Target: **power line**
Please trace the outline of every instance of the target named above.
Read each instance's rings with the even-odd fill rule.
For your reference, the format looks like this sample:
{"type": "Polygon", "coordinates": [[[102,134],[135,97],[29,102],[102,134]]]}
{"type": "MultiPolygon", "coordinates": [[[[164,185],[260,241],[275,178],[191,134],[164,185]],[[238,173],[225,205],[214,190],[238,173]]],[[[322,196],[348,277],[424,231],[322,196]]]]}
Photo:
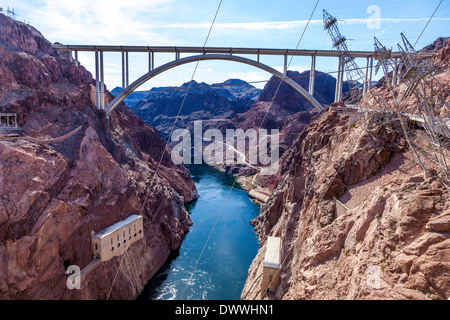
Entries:
{"type": "Polygon", "coordinates": [[[433,18],[435,14],[440,6],[442,4],[443,0],[441,0],[435,10],[425,26],[418,38],[414,44],[413,47],[415,47],[421,37],[426,29],[433,18]]]}
{"type": "MultiPolygon", "coordinates": [[[[171,133],[168,139],[168,143],[169,142],[175,128],[175,126],[180,114],[189,90],[191,86],[200,61],[200,58],[197,62],[197,63],[188,86],[187,90],[180,108],[171,133]]],[[[194,267],[184,289],[180,298],[180,300],[181,300],[189,283],[192,278],[198,264],[205,249],[208,242],[209,238],[208,239],[204,246],[195,266],[194,267]]],[[[220,9],[221,8],[222,0],[220,0],[219,4],[216,11],[214,18],[203,46],[205,48],[210,35],[220,9]]],[[[210,237],[214,229],[214,226],[210,233],[210,237]]],[[[217,219],[217,221],[220,216],[220,214],[217,219]]]]}
{"type": "MultiPolygon", "coordinates": [[[[204,252],[205,249],[217,224],[225,206],[234,187],[237,181],[238,177],[235,177],[234,181],[223,204],[209,235],[203,247],[200,255],[188,280],[181,296],[180,299],[182,299],[192,277],[204,252]]],[[[317,0],[317,2],[306,26],[303,32],[297,45],[297,49],[298,48],[307,28],[308,25],[315,11],[320,0],[317,0]]],[[[268,109],[262,122],[261,121],[260,129],[268,112],[274,100],[272,100],[272,102],[268,109]]],[[[292,61],[293,57],[292,56],[289,64],[289,66],[292,61]]],[[[277,92],[281,85],[281,81],[280,80],[280,84],[278,87],[277,92]]],[[[274,99],[276,95],[276,93],[275,92],[274,99]]],[[[283,80],[284,76],[283,77],[281,80],[283,80]]]]}
{"type": "MultiPolygon", "coordinates": [[[[152,177],[153,179],[148,183],[150,186],[141,208],[140,215],[142,215],[144,209],[147,201],[149,197],[151,189],[150,189],[153,182],[159,171],[160,166],[164,157],[167,149],[165,145],[162,154],[154,174],[152,177]]],[[[194,77],[200,61],[199,59],[193,72],[191,80],[186,92],[185,98],[183,100],[180,107],[171,132],[168,138],[166,146],[170,140],[182,109],[188,92],[190,88],[192,81],[194,77]]],[[[207,36],[203,45],[203,49],[206,45],[210,35],[215,22],[223,0],[220,0],[220,2],[217,9],[213,20],[207,36]]],[[[116,279],[121,266],[125,255],[123,255],[112,284],[108,294],[107,299],[108,300],[110,295],[116,279]]]]}
{"type": "MultiPolygon", "coordinates": [[[[293,60],[294,56],[293,57],[292,55],[289,63],[285,71],[285,74],[283,74],[283,77],[280,82],[269,106],[260,124],[259,128],[260,130],[272,106],[278,92],[281,86],[282,82],[287,75],[287,71],[293,60]]],[[[313,10],[304,29],[302,33],[295,49],[296,50],[298,49],[307,29],[312,18],[318,5],[320,0],[317,0],[317,1],[313,10]]]]}

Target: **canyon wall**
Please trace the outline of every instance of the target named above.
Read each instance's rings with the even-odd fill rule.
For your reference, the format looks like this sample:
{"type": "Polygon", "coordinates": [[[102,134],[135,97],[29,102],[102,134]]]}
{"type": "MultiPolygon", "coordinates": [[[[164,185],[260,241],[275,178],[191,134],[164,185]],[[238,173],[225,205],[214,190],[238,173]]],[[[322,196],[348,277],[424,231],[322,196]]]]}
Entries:
{"type": "Polygon", "coordinates": [[[398,121],[381,114],[372,115],[364,120],[360,118],[354,125],[349,125],[348,116],[332,111],[325,111],[315,118],[282,159],[280,174],[276,179],[277,187],[253,223],[260,239],[260,249],[250,268],[241,299],[260,299],[264,257],[267,237],[276,236],[282,238],[280,282],[274,297],[278,299],[446,299],[450,297],[450,204],[448,191],[436,177],[436,172],[431,168],[432,176],[425,180],[419,165],[414,160],[403,137],[398,121]],[[335,198],[344,203],[348,210],[337,210],[335,198]]]}
{"type": "Polygon", "coordinates": [[[20,128],[14,132],[19,137],[12,139],[0,139],[0,299],[105,299],[110,292],[110,299],[134,299],[165,261],[171,251],[177,249],[192,222],[183,204],[198,197],[194,184],[185,168],[172,163],[169,149],[164,153],[164,142],[156,130],[137,117],[124,104],[116,109],[108,120],[104,112],[96,109],[92,100],[95,81],[86,69],[58,56],[49,43],[36,29],[0,14],[0,112],[17,112],[20,128]],[[69,290],[66,286],[65,270],[69,265],[86,266],[92,259],[90,235],[134,214],[142,214],[144,219],[144,238],[131,246],[125,256],[112,259],[95,268],[81,283],[81,290],[69,290]],[[59,142],[45,143],[48,139],[62,136],[76,129],[80,129],[59,142]],[[157,174],[156,169],[161,159],[161,165],[157,174]]]}

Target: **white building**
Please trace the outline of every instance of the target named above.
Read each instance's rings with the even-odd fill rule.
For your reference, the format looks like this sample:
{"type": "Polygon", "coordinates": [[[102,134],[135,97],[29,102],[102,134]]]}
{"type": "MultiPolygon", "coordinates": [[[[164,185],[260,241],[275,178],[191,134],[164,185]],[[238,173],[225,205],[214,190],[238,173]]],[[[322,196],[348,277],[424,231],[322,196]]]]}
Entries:
{"type": "Polygon", "coordinates": [[[125,219],[116,223],[101,231],[91,235],[94,259],[97,258],[103,261],[107,261],[113,257],[122,255],[131,244],[143,238],[143,217],[138,215],[132,215],[125,219]]]}

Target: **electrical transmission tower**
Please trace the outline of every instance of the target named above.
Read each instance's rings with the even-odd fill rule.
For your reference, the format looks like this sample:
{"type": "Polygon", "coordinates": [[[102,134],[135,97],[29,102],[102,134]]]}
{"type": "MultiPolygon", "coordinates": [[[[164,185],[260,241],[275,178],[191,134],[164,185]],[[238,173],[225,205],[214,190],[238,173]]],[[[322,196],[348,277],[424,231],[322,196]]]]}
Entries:
{"type": "MultiPolygon", "coordinates": [[[[352,103],[357,103],[362,95],[360,92],[360,86],[367,82],[367,78],[355,62],[355,57],[349,53],[347,45],[347,40],[340,32],[337,23],[339,21],[325,10],[323,10],[323,17],[324,29],[327,30],[332,40],[333,47],[336,51],[341,52],[340,60],[342,58],[340,65],[342,68],[338,74],[338,81],[342,84],[342,72],[345,70],[350,87],[350,93],[352,103]]],[[[342,87],[338,89],[342,92],[342,87]]]]}
{"type": "Polygon", "coordinates": [[[16,19],[14,18],[18,15],[14,12],[14,8],[12,8],[12,11],[9,7],[8,5],[6,12],[7,16],[13,19],[16,19]]]}
{"type": "Polygon", "coordinates": [[[375,37],[375,49],[376,57],[379,62],[377,66],[382,68],[394,103],[394,111],[398,116],[407,141],[416,158],[422,167],[427,176],[427,171],[408,135],[407,125],[402,114],[402,102],[408,104],[412,103],[407,98],[413,95],[415,96],[420,119],[427,134],[430,140],[430,146],[435,164],[439,167],[441,178],[446,187],[450,190],[450,172],[448,164],[450,157],[449,149],[450,145],[449,140],[450,138],[449,121],[442,117],[442,110],[446,108],[450,111],[449,103],[446,100],[436,89],[438,86],[448,97],[449,93],[441,83],[436,79],[435,75],[438,70],[433,64],[431,59],[425,60],[421,59],[417,52],[404,35],[401,33],[403,45],[398,44],[398,48],[402,53],[402,57],[399,64],[392,58],[390,50],[383,46],[379,40],[375,37]],[[401,78],[407,87],[404,93],[400,96],[395,92],[394,85],[396,80],[395,77],[401,78]]]}
{"type": "Polygon", "coordinates": [[[402,97],[404,99],[414,94],[416,99],[419,113],[423,120],[423,126],[431,142],[430,146],[434,154],[434,161],[438,166],[445,185],[450,191],[450,172],[448,162],[450,159],[450,136],[449,121],[443,117],[443,109],[450,112],[450,106],[445,97],[440,94],[436,89],[440,88],[448,98],[449,93],[443,85],[436,79],[435,74],[440,70],[432,64],[432,59],[422,60],[414,48],[402,32],[401,37],[402,37],[403,47],[398,43],[398,48],[403,53],[402,64],[402,77],[407,84],[408,88],[402,97]]]}

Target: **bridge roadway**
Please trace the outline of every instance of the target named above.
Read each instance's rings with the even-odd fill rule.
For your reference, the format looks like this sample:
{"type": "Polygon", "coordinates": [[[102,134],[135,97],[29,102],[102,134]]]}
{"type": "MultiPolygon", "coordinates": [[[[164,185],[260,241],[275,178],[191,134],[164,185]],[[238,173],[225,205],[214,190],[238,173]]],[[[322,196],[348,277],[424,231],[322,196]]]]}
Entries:
{"type": "MultiPolygon", "coordinates": [[[[106,52],[126,52],[169,53],[179,54],[183,53],[206,54],[235,54],[258,55],[301,56],[337,57],[341,56],[343,52],[328,50],[285,49],[261,48],[244,48],[222,47],[188,47],[184,46],[180,47],[174,46],[129,46],[107,45],[70,45],[54,44],[53,48],[58,51],[89,52],[99,51],[106,52]]],[[[348,53],[357,58],[365,58],[374,56],[374,51],[349,51],[348,53]]],[[[423,58],[431,58],[434,54],[431,52],[418,53],[423,58]]],[[[402,53],[400,52],[392,52],[392,58],[402,58],[402,53]]]]}

